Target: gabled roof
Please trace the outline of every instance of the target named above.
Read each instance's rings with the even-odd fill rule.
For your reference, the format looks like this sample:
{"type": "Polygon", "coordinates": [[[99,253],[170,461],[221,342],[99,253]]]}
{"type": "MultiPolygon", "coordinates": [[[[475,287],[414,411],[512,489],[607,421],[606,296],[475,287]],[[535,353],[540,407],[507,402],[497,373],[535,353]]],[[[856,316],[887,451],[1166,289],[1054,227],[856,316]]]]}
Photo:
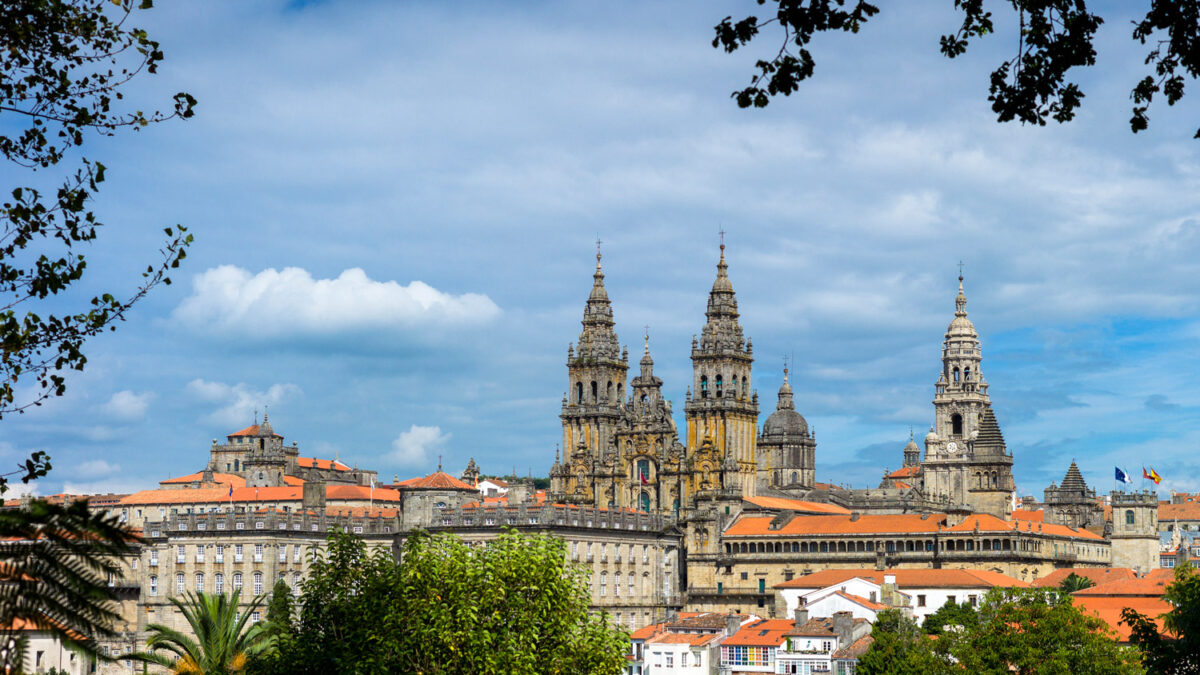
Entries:
{"type": "Polygon", "coordinates": [[[713,612],[707,612],[688,615],[682,612],[676,620],[666,624],[668,628],[683,629],[725,629],[727,617],[736,616],[743,623],[748,620],[758,620],[757,616],[737,614],[725,614],[713,612]]]}
{"type": "Polygon", "coordinates": [[[1035,580],[1032,585],[1036,587],[1057,587],[1071,574],[1089,579],[1097,585],[1114,581],[1137,578],[1136,574],[1132,569],[1116,567],[1117,568],[1070,568],[1058,569],[1045,576],[1035,580]]]}
{"type": "MultiPolygon", "coordinates": [[[[130,495],[121,500],[121,505],[150,504],[207,504],[258,502],[301,501],[303,493],[303,486],[279,486],[275,487],[234,487],[232,497],[228,487],[209,488],[144,490],[130,495]]],[[[326,496],[327,500],[356,501],[368,501],[373,498],[368,486],[348,485],[326,485],[326,496]]],[[[373,496],[374,502],[400,502],[399,492],[384,488],[375,488],[373,496]]]]}
{"type": "Polygon", "coordinates": [[[407,489],[449,489],[475,491],[475,488],[461,480],[439,470],[430,475],[418,478],[402,481],[399,485],[407,489]]]}
{"type": "Polygon", "coordinates": [[[807,620],[804,624],[795,627],[786,634],[789,636],[816,637],[823,637],[837,635],[834,630],[832,617],[814,617],[807,620]]]}
{"type": "Polygon", "coordinates": [[[838,505],[779,497],[758,496],[744,498],[743,501],[763,508],[795,511],[799,513],[849,515],[851,511],[838,505]]]}
{"type": "MultiPolygon", "coordinates": [[[[260,425],[255,424],[235,432],[228,435],[230,437],[255,437],[260,435],[260,425]]],[[[283,436],[272,431],[271,436],[279,438],[283,438],[283,436]]]]}
{"type": "Polygon", "coordinates": [[[860,638],[848,646],[837,650],[832,655],[832,659],[859,659],[868,651],[874,640],[870,634],[860,638]]]}
{"type": "Polygon", "coordinates": [[[647,644],[686,644],[692,646],[702,646],[710,643],[720,638],[719,633],[662,633],[645,640],[647,644]]]}
{"type": "Polygon", "coordinates": [[[1040,509],[1036,510],[1016,509],[1012,513],[1012,517],[1014,521],[1044,522],[1044,511],[1040,509]]]}
{"type": "Polygon", "coordinates": [[[297,466],[304,468],[310,468],[322,470],[343,471],[351,471],[351,468],[337,460],[327,460],[305,457],[296,457],[297,466]]]}
{"type": "Polygon", "coordinates": [[[630,634],[630,640],[645,640],[661,632],[665,629],[665,623],[657,623],[642,627],[630,634]]]}
{"type": "Polygon", "coordinates": [[[1078,597],[1087,596],[1160,597],[1165,593],[1166,587],[1172,583],[1173,579],[1145,577],[1145,578],[1122,579],[1100,584],[1071,594],[1078,597]]]}
{"type": "Polygon", "coordinates": [[[777,529],[770,529],[773,516],[752,516],[744,515],[727,528],[724,534],[728,536],[753,535],[863,534],[922,533],[935,533],[947,517],[943,514],[934,514],[927,517],[918,514],[884,515],[871,514],[856,517],[845,515],[815,516],[797,516],[777,529]]]}
{"type": "Polygon", "coordinates": [[[1126,608],[1130,608],[1152,619],[1161,633],[1164,628],[1162,616],[1174,607],[1160,597],[1128,597],[1082,596],[1078,594],[1072,594],[1072,602],[1085,613],[1089,613],[1099,617],[1118,635],[1121,642],[1128,642],[1131,632],[1131,627],[1122,622],[1122,611],[1126,608]]]}
{"type": "Polygon", "coordinates": [[[722,642],[722,646],[768,646],[779,647],[784,641],[784,636],[794,628],[794,622],[790,620],[776,619],[762,619],[746,625],[734,634],[728,637],[722,642]]]}
{"type": "Polygon", "coordinates": [[[887,474],[885,478],[894,479],[910,478],[921,473],[921,466],[910,466],[898,469],[887,474]]]}
{"type": "Polygon", "coordinates": [[[960,523],[945,530],[952,532],[975,532],[977,527],[979,532],[998,532],[1027,531],[1056,536],[1069,537],[1096,540],[1103,540],[1102,536],[1093,532],[1082,529],[1076,529],[1061,525],[1045,523],[1040,523],[1035,526],[1029,521],[1007,521],[989,514],[973,514],[968,516],[960,523]]]}
{"type": "Polygon", "coordinates": [[[845,582],[854,578],[859,578],[883,585],[886,576],[895,576],[897,588],[976,588],[1005,587],[1029,587],[1028,583],[999,573],[987,570],[953,569],[893,569],[880,571],[873,569],[827,569],[777,584],[774,588],[824,588],[845,582]]]}
{"type": "Polygon", "coordinates": [[[1200,503],[1194,502],[1188,502],[1176,504],[1160,502],[1158,508],[1158,518],[1160,522],[1164,521],[1181,520],[1200,520],[1200,503]]]}
{"type": "MultiPolygon", "coordinates": [[[[244,478],[234,474],[213,472],[213,483],[230,485],[231,484],[235,487],[244,487],[246,482],[244,478]]],[[[194,473],[174,478],[167,479],[159,482],[160,485],[165,485],[184,484],[196,482],[200,482],[203,478],[204,471],[194,473]]]]}
{"type": "Polygon", "coordinates": [[[860,596],[844,592],[839,590],[833,594],[855,603],[867,609],[874,611],[881,611],[889,608],[883,603],[876,602],[860,596]]]}

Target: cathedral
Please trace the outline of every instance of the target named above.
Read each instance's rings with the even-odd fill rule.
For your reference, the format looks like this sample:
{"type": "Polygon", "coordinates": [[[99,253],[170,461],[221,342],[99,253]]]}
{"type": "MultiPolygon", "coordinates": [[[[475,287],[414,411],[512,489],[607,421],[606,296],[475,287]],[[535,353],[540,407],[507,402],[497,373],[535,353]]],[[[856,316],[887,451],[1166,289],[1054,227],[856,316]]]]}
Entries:
{"type": "Polygon", "coordinates": [[[941,372],[935,384],[935,422],[925,440],[924,457],[913,439],[903,450],[903,470],[888,475],[877,490],[853,490],[818,484],[815,479],[816,436],[796,409],[786,367],[775,410],[758,427],[759,401],[752,384],[753,344],[744,335],[722,243],[715,278],[708,299],[704,325],[692,344],[693,379],[684,399],[686,430],[681,441],[661,379],[654,375],[648,335],[645,339],[638,373],[627,385],[629,354],[619,344],[599,252],[578,342],[567,349],[568,391],[562,402],[563,450],[551,469],[550,498],[556,502],[654,512],[686,520],[705,504],[740,504],[743,499],[774,496],[825,502],[866,513],[942,512],[987,513],[1008,519],[1014,504],[1012,461],[989,400],[988,385],[981,370],[982,352],[978,334],[969,318],[960,274],[954,314],[943,341],[941,372]]]}

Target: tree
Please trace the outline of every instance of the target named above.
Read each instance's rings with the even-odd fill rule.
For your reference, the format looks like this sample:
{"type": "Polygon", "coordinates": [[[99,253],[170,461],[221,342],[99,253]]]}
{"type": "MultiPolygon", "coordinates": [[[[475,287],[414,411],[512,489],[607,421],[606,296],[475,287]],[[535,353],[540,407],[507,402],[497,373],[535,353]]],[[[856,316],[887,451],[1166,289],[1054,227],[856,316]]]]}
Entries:
{"type": "MultiPolygon", "coordinates": [[[[146,32],[129,24],[133,11],[151,7],[151,0],[15,0],[0,4],[0,119],[5,123],[0,138],[0,154],[12,164],[34,170],[55,168],[92,133],[110,136],[123,129],[139,130],[162,120],[192,117],[195,100],[186,93],[176,93],[170,111],[148,113],[118,110],[125,85],[141,73],[154,73],[164,54],[146,32]]],[[[0,415],[24,411],[66,391],[65,371],[82,369],[87,361],[82,348],[87,339],[114,327],[154,285],[171,283],[166,273],[180,264],[193,237],[182,227],[167,228],[160,260],[145,269],[140,287],[125,294],[101,293],[72,311],[61,313],[47,303],[82,278],[88,265],[81,248],[96,239],[104,224],[88,206],[106,173],[105,165],[80,157],[77,169],[64,171],[60,186],[49,195],[34,187],[14,187],[9,200],[0,205],[0,415]],[[38,383],[22,398],[16,385],[26,377],[38,383]]],[[[0,477],[0,489],[9,475],[20,475],[24,483],[46,474],[51,465],[45,452],[36,452],[14,472],[0,477]]]]}
{"type": "Polygon", "coordinates": [[[585,569],[567,561],[565,542],[552,537],[505,533],[481,547],[473,547],[448,534],[431,535],[416,530],[407,536],[398,563],[387,549],[368,550],[362,539],[342,532],[332,535],[324,552],[319,553],[302,588],[300,614],[286,649],[281,649],[269,673],[356,673],[399,672],[432,674],[469,673],[586,673],[618,675],[623,669],[629,640],[623,631],[610,625],[607,615],[591,615],[585,569]]]}
{"type": "Polygon", "coordinates": [[[292,589],[281,576],[276,582],[273,588],[267,611],[267,632],[277,638],[292,632],[294,611],[292,596],[292,589]]]}
{"type": "MultiPolygon", "coordinates": [[[[1085,95],[1079,85],[1066,79],[1074,68],[1095,65],[1095,34],[1105,20],[1088,8],[1086,0],[1007,0],[1019,24],[1015,53],[991,72],[988,99],[998,120],[1044,125],[1049,118],[1061,123],[1072,120],[1085,95]]],[[[790,95],[815,71],[815,60],[808,48],[815,34],[827,32],[856,33],[880,11],[876,5],[860,0],[756,0],[759,5],[768,5],[775,16],[763,20],[751,15],[736,21],[729,15],[716,26],[712,45],[731,53],[753,41],[761,29],[775,24],[782,34],[782,44],[773,57],[757,60],[749,86],[733,93],[739,107],[765,107],[776,94],[790,95]]],[[[1195,79],[1200,73],[1200,3],[1195,0],[1148,0],[1149,9],[1133,26],[1131,38],[1148,49],[1144,62],[1150,71],[1133,85],[1131,96],[1133,103],[1130,125],[1134,133],[1148,128],[1148,107],[1159,93],[1172,106],[1184,96],[1185,76],[1195,79]]],[[[971,41],[996,32],[992,14],[982,0],[954,0],[954,7],[964,13],[958,29],[941,37],[940,50],[949,59],[964,54],[971,41]]]]}
{"type": "Polygon", "coordinates": [[[178,630],[159,624],[148,624],[147,652],[134,654],[129,658],[165,667],[181,675],[231,675],[245,672],[250,661],[270,648],[272,641],[263,624],[258,623],[250,624],[251,615],[260,607],[264,597],[259,595],[239,614],[239,602],[240,590],[235,590],[232,595],[185,592],[183,599],[171,596],[170,601],[182,614],[190,628],[194,638],[178,630]]]}
{"type": "Polygon", "coordinates": [[[995,673],[1085,675],[1130,675],[1143,673],[1140,652],[1117,643],[1111,629],[1099,618],[1082,613],[1067,596],[1054,589],[1034,588],[993,588],[986,595],[978,611],[978,624],[960,633],[948,632],[940,636],[938,648],[951,655],[966,673],[995,673]]]}
{"type": "Polygon", "coordinates": [[[1189,563],[1176,567],[1174,582],[1167,587],[1163,597],[1173,608],[1162,617],[1166,635],[1160,633],[1152,617],[1148,617],[1130,608],[1122,611],[1122,622],[1131,627],[1130,642],[1144,652],[1147,671],[1155,675],[1182,675],[1200,673],[1200,575],[1189,563]]]}
{"type": "Polygon", "coordinates": [[[923,628],[926,633],[932,635],[938,635],[953,627],[958,627],[962,629],[973,629],[978,623],[978,615],[975,608],[966,603],[958,604],[952,598],[936,611],[926,617],[923,624],[923,628]]]}
{"type": "Polygon", "coordinates": [[[872,632],[872,646],[860,657],[856,672],[862,675],[905,675],[911,673],[920,673],[935,675],[952,672],[949,661],[935,652],[932,641],[919,630],[914,620],[897,611],[888,609],[878,613],[872,632]]]}
{"type": "Polygon", "coordinates": [[[1060,582],[1059,589],[1063,592],[1069,594],[1084,589],[1093,587],[1096,583],[1089,578],[1081,576],[1071,573],[1060,582]]]}
{"type": "Polygon", "coordinates": [[[109,579],[120,575],[119,559],[133,552],[132,545],[139,539],[119,524],[114,516],[90,513],[85,501],[78,501],[65,506],[34,499],[26,508],[0,510],[0,628],[0,644],[14,647],[0,651],[0,672],[14,672],[24,660],[24,644],[18,627],[31,624],[50,633],[71,647],[100,658],[98,640],[116,636],[114,625],[118,618],[116,589],[108,584],[109,579]]]}

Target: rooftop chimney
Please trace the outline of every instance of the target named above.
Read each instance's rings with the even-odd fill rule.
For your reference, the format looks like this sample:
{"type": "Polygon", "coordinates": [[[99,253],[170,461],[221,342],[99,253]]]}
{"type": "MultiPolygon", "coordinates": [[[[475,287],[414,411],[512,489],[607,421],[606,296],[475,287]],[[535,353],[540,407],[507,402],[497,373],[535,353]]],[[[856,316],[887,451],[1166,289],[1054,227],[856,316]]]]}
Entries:
{"type": "Polygon", "coordinates": [[[808,622],[808,610],[804,608],[796,608],[793,613],[795,623],[795,627],[799,628],[808,622]]]}
{"type": "Polygon", "coordinates": [[[739,615],[732,613],[726,616],[726,635],[734,635],[740,628],[742,620],[739,615]]]}
{"type": "Polygon", "coordinates": [[[844,611],[834,613],[832,618],[834,631],[838,637],[838,648],[844,648],[849,646],[853,641],[853,615],[849,612],[844,611]]]}

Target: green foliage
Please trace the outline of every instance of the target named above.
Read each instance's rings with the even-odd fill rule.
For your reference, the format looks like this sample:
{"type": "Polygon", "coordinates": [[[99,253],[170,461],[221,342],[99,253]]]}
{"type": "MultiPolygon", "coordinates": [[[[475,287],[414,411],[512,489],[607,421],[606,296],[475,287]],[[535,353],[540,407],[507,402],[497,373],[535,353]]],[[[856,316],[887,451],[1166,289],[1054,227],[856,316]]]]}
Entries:
{"type": "Polygon", "coordinates": [[[1147,617],[1132,609],[1126,608],[1122,613],[1122,621],[1131,627],[1130,643],[1140,648],[1144,654],[1147,672],[1156,675],[1179,675],[1200,673],[1200,574],[1188,563],[1175,568],[1175,580],[1166,590],[1163,597],[1173,608],[1162,617],[1166,635],[1160,634],[1153,617],[1147,617]]]}
{"type": "Polygon", "coordinates": [[[878,614],[872,630],[873,644],[859,660],[857,673],[861,675],[906,675],[910,673],[919,673],[934,675],[953,672],[948,661],[934,650],[934,642],[920,631],[913,619],[906,617],[896,610],[884,610],[878,614]]]}
{"type": "Polygon", "coordinates": [[[1048,675],[1130,675],[1143,673],[1140,652],[1118,645],[1110,628],[1097,617],[1083,613],[1073,605],[1069,597],[1054,589],[1032,588],[993,588],[985,597],[978,611],[978,625],[961,633],[947,632],[938,639],[938,649],[950,654],[966,673],[1008,673],[1048,675]]]}
{"type": "MultiPolygon", "coordinates": [[[[54,635],[71,648],[99,657],[99,641],[116,635],[112,629],[118,618],[116,589],[107,582],[120,578],[119,558],[131,554],[137,538],[119,525],[115,517],[91,513],[83,500],[65,506],[34,499],[26,508],[0,510],[0,595],[0,626],[9,627],[31,624],[54,635]]],[[[20,661],[22,648],[0,652],[0,672],[8,672],[20,661]]],[[[0,645],[20,637],[20,631],[0,630],[0,645]]]]}
{"type": "Polygon", "coordinates": [[[293,621],[295,612],[291,588],[281,576],[276,582],[273,588],[268,606],[266,618],[266,632],[277,640],[282,640],[284,636],[291,634],[293,627],[293,621]]]}
{"type": "Polygon", "coordinates": [[[932,635],[937,635],[941,634],[951,627],[960,627],[965,630],[973,629],[978,623],[978,614],[974,607],[966,603],[960,604],[950,600],[936,611],[927,616],[923,624],[923,628],[926,633],[932,635]]]}
{"type": "MultiPolygon", "coordinates": [[[[988,99],[998,120],[1043,125],[1050,119],[1061,123],[1072,120],[1085,95],[1077,83],[1066,80],[1072,69],[1092,66],[1096,63],[1095,36],[1104,19],[1088,8],[1086,0],[1007,0],[1020,28],[1012,41],[1017,50],[990,74],[988,99]]],[[[775,15],[770,18],[746,17],[737,21],[728,16],[716,26],[712,45],[731,53],[753,41],[762,28],[776,24],[782,35],[782,45],[772,58],[758,60],[749,86],[732,94],[740,107],[765,107],[776,94],[789,95],[797,90],[800,82],[814,75],[815,61],[808,48],[815,34],[826,32],[857,33],[880,9],[862,0],[756,0],[759,5],[769,5],[775,15]]],[[[1141,45],[1152,45],[1143,62],[1153,70],[1132,88],[1133,114],[1129,123],[1134,133],[1148,128],[1147,109],[1156,95],[1161,94],[1171,106],[1184,96],[1185,76],[1195,79],[1200,73],[1200,3],[1195,0],[1149,0],[1150,6],[1143,18],[1135,22],[1131,37],[1141,45]]],[[[952,59],[966,52],[971,41],[995,33],[993,15],[982,0],[954,0],[954,7],[964,13],[958,30],[940,38],[940,51],[952,59]]]]}
{"type": "Polygon", "coordinates": [[[148,624],[147,652],[126,657],[136,660],[165,667],[180,675],[232,675],[245,672],[249,661],[271,648],[272,641],[263,624],[250,624],[251,613],[257,610],[263,601],[263,596],[257,596],[245,609],[239,609],[240,590],[235,590],[232,595],[185,592],[183,599],[171,596],[170,601],[182,614],[191,629],[193,637],[181,631],[159,624],[148,624]]]}
{"type": "Polygon", "coordinates": [[[482,547],[471,547],[451,535],[430,535],[416,530],[407,536],[399,563],[386,548],[369,551],[362,539],[342,532],[331,536],[325,551],[319,553],[302,588],[301,609],[293,634],[285,638],[274,660],[261,672],[288,673],[362,673],[395,672],[432,674],[585,673],[616,675],[623,671],[629,641],[624,632],[611,626],[606,616],[590,615],[586,570],[567,561],[565,543],[552,537],[505,533],[482,547]]]}
{"type": "Polygon", "coordinates": [[[1060,584],[1059,589],[1068,594],[1094,586],[1095,582],[1089,578],[1070,573],[1060,584]]]}
{"type": "MultiPolygon", "coordinates": [[[[133,0],[16,0],[0,4],[0,147],[0,154],[12,164],[31,169],[57,168],[71,150],[83,144],[87,133],[109,136],[123,129],[137,130],[168,119],[192,117],[195,100],[185,93],[176,94],[169,112],[120,111],[124,86],[140,73],[154,73],[164,56],[157,42],[129,22],[136,5],[133,0]]],[[[167,228],[159,260],[145,269],[139,288],[123,294],[103,293],[65,313],[56,313],[64,304],[59,300],[49,312],[45,306],[83,277],[87,266],[82,247],[95,240],[103,224],[88,207],[107,171],[103,164],[80,158],[77,169],[64,171],[60,186],[49,195],[34,187],[15,187],[0,207],[0,415],[24,411],[66,391],[65,371],[81,370],[87,362],[82,346],[87,339],[115,327],[138,300],[157,284],[169,284],[168,271],[179,266],[193,237],[183,227],[167,228]],[[38,382],[29,397],[18,400],[18,383],[23,377],[38,382]]],[[[0,493],[9,475],[20,475],[25,483],[43,475],[51,468],[45,453],[36,453],[16,471],[0,478],[0,493]]],[[[150,0],[140,0],[136,9],[150,8],[150,0]]]]}

